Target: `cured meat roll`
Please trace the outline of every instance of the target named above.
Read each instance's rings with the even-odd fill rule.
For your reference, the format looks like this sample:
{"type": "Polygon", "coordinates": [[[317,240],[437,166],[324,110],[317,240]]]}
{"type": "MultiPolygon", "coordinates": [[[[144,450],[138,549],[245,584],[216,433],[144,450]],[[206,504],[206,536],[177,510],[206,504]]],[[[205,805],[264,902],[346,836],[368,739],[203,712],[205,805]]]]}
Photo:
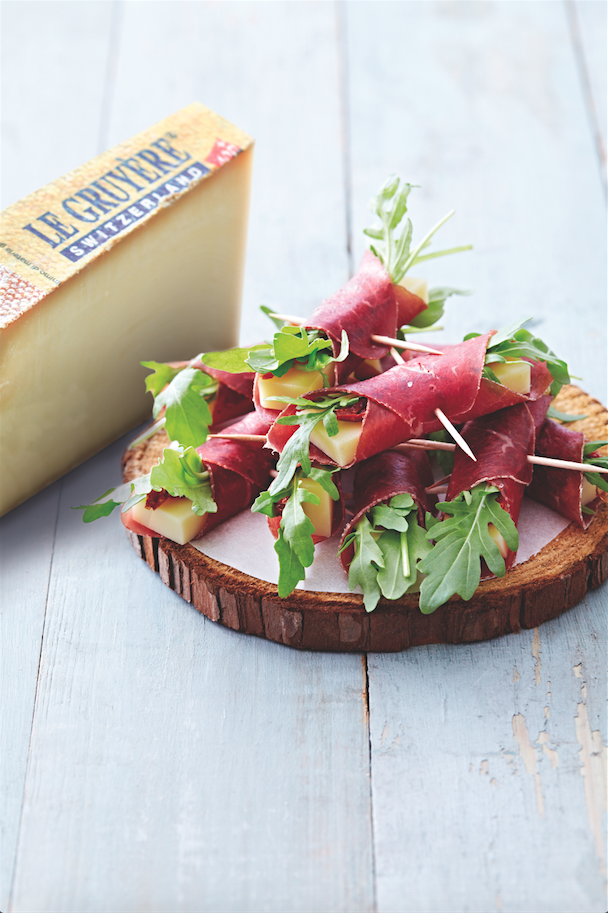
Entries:
{"type": "MultiPolygon", "coordinates": [[[[315,545],[335,535],[342,526],[344,521],[344,498],[338,472],[331,477],[338,490],[339,494],[338,500],[333,501],[319,483],[309,478],[301,478],[298,485],[313,494],[319,499],[319,504],[309,503],[303,503],[304,512],[314,525],[315,531],[312,535],[312,541],[315,545]]],[[[275,505],[276,516],[267,518],[268,526],[274,538],[278,538],[283,511],[288,498],[284,498],[275,505]]]]}
{"type": "MultiPolygon", "coordinates": [[[[527,459],[528,455],[534,453],[535,437],[534,422],[526,404],[519,404],[471,421],[465,425],[462,434],[476,457],[476,461],[472,460],[458,447],[454,455],[454,466],[445,500],[450,502],[463,491],[469,491],[485,482],[499,489],[498,503],[510,516],[516,526],[523,496],[532,479],[532,466],[527,459]]],[[[507,569],[513,565],[517,554],[497,539],[507,569]]],[[[485,569],[481,576],[487,576],[491,573],[485,569]]]]}
{"type": "MultiPolygon", "coordinates": [[[[320,425],[311,434],[310,457],[316,463],[347,468],[397,444],[439,430],[442,426],[434,411],[439,407],[455,423],[472,408],[479,391],[487,344],[491,333],[452,347],[443,356],[398,365],[370,379],[323,391],[324,396],[348,394],[358,398],[358,403],[336,413],[339,431],[335,439],[327,436],[320,425]],[[342,447],[342,441],[349,441],[348,446],[342,447]]],[[[268,435],[268,445],[281,454],[286,443],[295,432],[295,426],[282,424],[278,419],[272,426],[268,435]]],[[[298,409],[291,404],[281,414],[281,418],[294,415],[298,409]]],[[[313,402],[319,394],[313,393],[305,397],[313,402]]]]}
{"type": "MultiPolygon", "coordinates": [[[[361,463],[357,468],[354,484],[354,515],[343,531],[340,542],[340,548],[366,513],[379,504],[388,504],[393,497],[403,494],[410,494],[416,504],[419,526],[424,527],[425,513],[432,510],[432,502],[425,490],[433,484],[433,474],[427,453],[423,451],[408,454],[392,451],[385,451],[361,463]]],[[[354,553],[354,548],[351,544],[339,554],[345,571],[350,566],[354,553]]]]}
{"type": "MultiPolygon", "coordinates": [[[[535,500],[546,505],[561,515],[573,521],[585,530],[593,518],[593,513],[601,503],[596,487],[589,482],[583,473],[559,468],[535,465],[531,482],[527,494],[535,500]],[[587,507],[592,513],[584,512],[583,507],[587,507]]],[[[585,462],[584,455],[585,436],[581,433],[559,424],[551,419],[546,419],[538,434],[536,442],[536,455],[578,462],[585,462]]]]}
{"type": "MultiPolygon", "coordinates": [[[[217,507],[217,512],[209,512],[199,518],[198,531],[187,539],[198,538],[229,518],[249,507],[270,481],[270,471],[274,463],[272,456],[259,442],[218,438],[212,438],[196,449],[209,476],[211,495],[217,507]]],[[[146,500],[120,515],[125,527],[140,535],[159,537],[164,534],[153,529],[142,521],[153,522],[152,514],[168,502],[174,503],[176,511],[187,510],[188,504],[179,504],[175,502],[188,502],[187,498],[172,497],[165,491],[151,491],[146,500]]],[[[267,434],[268,427],[254,411],[224,430],[233,433],[259,435],[267,434]]],[[[188,517],[189,524],[195,522],[188,517]]]]}
{"type": "Polygon", "coordinates": [[[340,350],[342,331],[346,331],[349,341],[349,355],[344,362],[336,364],[336,383],[342,383],[360,362],[367,359],[378,359],[387,354],[388,348],[371,340],[372,334],[395,337],[398,326],[398,308],[394,285],[383,264],[371,251],[367,251],[355,276],[342,288],[323,302],[313,313],[305,326],[324,332],[332,342],[334,355],[338,354],[340,350]]]}

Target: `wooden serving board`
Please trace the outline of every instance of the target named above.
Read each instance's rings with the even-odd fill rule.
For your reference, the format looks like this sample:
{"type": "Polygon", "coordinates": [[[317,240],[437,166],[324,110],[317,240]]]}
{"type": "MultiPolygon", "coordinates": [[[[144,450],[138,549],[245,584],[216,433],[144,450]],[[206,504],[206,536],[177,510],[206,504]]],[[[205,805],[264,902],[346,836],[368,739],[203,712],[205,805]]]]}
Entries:
{"type": "MultiPolygon", "coordinates": [[[[136,553],[161,577],[162,581],[208,618],[242,633],[251,634],[301,649],[347,652],[395,652],[421,644],[474,642],[534,627],[555,617],[581,601],[589,589],[600,586],[608,576],[608,503],[603,503],[586,532],[572,524],[529,560],[511,569],[503,579],[492,578],[482,582],[471,600],[466,602],[456,595],[431,615],[421,614],[416,593],[394,601],[382,600],[372,613],[366,613],[360,594],[296,591],[281,601],[275,585],[246,574],[205,555],[189,544],[182,546],[164,538],[155,539],[126,532],[136,553]]],[[[584,421],[572,423],[570,427],[584,432],[589,439],[608,439],[608,410],[575,386],[564,387],[554,404],[563,412],[588,415],[584,421]]],[[[123,477],[126,482],[148,471],[158,458],[159,442],[152,439],[123,455],[123,477]]]]}

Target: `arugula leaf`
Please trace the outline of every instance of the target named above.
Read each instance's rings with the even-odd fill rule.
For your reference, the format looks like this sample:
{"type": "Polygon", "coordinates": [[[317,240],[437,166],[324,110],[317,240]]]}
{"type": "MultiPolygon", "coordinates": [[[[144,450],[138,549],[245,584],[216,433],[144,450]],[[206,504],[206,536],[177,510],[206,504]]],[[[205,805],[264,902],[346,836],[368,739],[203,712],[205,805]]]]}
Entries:
{"type": "Polygon", "coordinates": [[[222,370],[228,373],[250,373],[252,369],[246,360],[252,352],[256,352],[268,348],[268,344],[258,344],[252,347],[234,348],[227,350],[204,353],[200,356],[201,363],[218,370],[222,370]]]}
{"type": "Polygon", "coordinates": [[[464,290],[448,287],[438,287],[429,290],[429,296],[428,307],[414,318],[412,320],[410,325],[415,328],[420,329],[429,327],[436,323],[444,314],[444,307],[446,299],[453,295],[467,296],[473,294],[473,290],[464,290]]]}
{"type": "MultiPolygon", "coordinates": [[[[454,465],[454,453],[449,451],[441,450],[437,450],[434,454],[440,467],[446,476],[452,473],[454,465]]],[[[432,432],[427,436],[432,440],[444,443],[453,443],[453,439],[444,428],[436,432],[432,432]]]]}
{"type": "Polygon", "coordinates": [[[370,209],[380,219],[381,227],[364,228],[364,233],[379,244],[369,246],[373,253],[382,261],[394,284],[398,284],[409,268],[419,262],[448,254],[471,249],[471,245],[421,255],[421,251],[429,246],[431,238],[438,229],[453,213],[447,215],[429,231],[415,249],[411,251],[412,229],[411,219],[407,218],[398,237],[396,231],[407,211],[407,203],[410,192],[416,186],[401,182],[398,176],[392,174],[384,183],[376,196],[370,203],[370,209]]]}
{"type": "Polygon", "coordinates": [[[427,575],[420,586],[420,610],[429,615],[456,593],[466,600],[470,599],[479,585],[481,574],[481,558],[485,559],[488,566],[495,575],[501,577],[505,575],[505,563],[496,544],[489,534],[488,527],[491,522],[504,538],[509,548],[515,551],[519,541],[516,527],[508,513],[499,506],[496,499],[500,492],[496,487],[483,484],[475,487],[471,492],[462,492],[452,501],[437,504],[437,508],[449,515],[443,522],[434,524],[426,533],[427,538],[434,540],[436,544],[432,550],[419,564],[419,570],[427,575]]]}
{"type": "MultiPolygon", "coordinates": [[[[591,441],[584,445],[584,458],[587,463],[603,468],[608,469],[608,456],[591,457],[589,455],[599,448],[607,444],[608,441],[591,441]]],[[[586,479],[593,485],[602,490],[608,492],[608,478],[605,474],[599,473],[588,472],[584,474],[586,479]]]]}
{"type": "MultiPolygon", "coordinates": [[[[309,452],[311,432],[319,422],[324,422],[329,414],[357,402],[359,397],[346,394],[338,395],[334,394],[317,400],[308,400],[303,398],[275,397],[275,399],[299,406],[302,409],[291,416],[283,416],[277,419],[278,424],[297,425],[297,430],[287,441],[277,463],[277,476],[268,490],[272,494],[285,488],[289,483],[299,463],[305,475],[309,475],[311,471],[311,464],[309,452]]],[[[329,436],[335,436],[338,430],[337,421],[335,427],[324,423],[329,436]]]]}
{"type": "Polygon", "coordinates": [[[145,498],[152,489],[150,482],[150,475],[148,474],[130,482],[124,483],[117,488],[111,488],[97,499],[90,505],[82,505],[71,509],[84,510],[83,519],[85,523],[92,522],[102,517],[110,515],[117,506],[123,505],[122,512],[128,509],[145,498]]]}
{"type": "MultiPolygon", "coordinates": [[[[279,596],[283,598],[291,593],[299,581],[305,579],[305,568],[311,566],[314,556],[314,544],[311,538],[315,531],[314,523],[305,515],[303,503],[320,504],[320,498],[301,486],[306,474],[299,469],[285,488],[276,491],[272,494],[268,491],[261,493],[252,506],[252,512],[259,512],[271,517],[276,516],[276,505],[286,498],[279,529],[279,536],[274,547],[279,559],[279,579],[278,586],[279,596]]],[[[339,491],[332,479],[332,475],[339,470],[328,470],[312,467],[307,477],[319,484],[327,492],[334,501],[339,499],[339,491]]]]}
{"type": "MultiPolygon", "coordinates": [[[[557,358],[555,354],[540,338],[536,337],[522,326],[533,318],[526,318],[499,331],[491,338],[486,353],[486,359],[483,374],[489,379],[497,381],[496,375],[491,371],[490,364],[509,360],[526,359],[545,362],[553,378],[551,386],[551,392],[555,397],[563,385],[570,382],[570,378],[567,365],[563,360],[557,358]]],[[[481,335],[479,333],[471,333],[464,336],[464,341],[481,335]]]]}
{"type": "Polygon", "coordinates": [[[196,368],[186,368],[177,373],[168,386],[156,395],[153,410],[153,417],[157,419],[161,410],[165,406],[165,428],[170,440],[177,440],[181,446],[200,446],[207,438],[208,428],[212,423],[212,417],[207,400],[212,398],[217,392],[218,384],[215,379],[196,368]]]}
{"type": "Polygon", "coordinates": [[[192,501],[192,509],[198,515],[217,512],[217,506],[212,497],[209,474],[196,450],[191,447],[176,450],[169,448],[165,449],[162,461],[150,471],[150,479],[152,487],[156,490],[166,490],[171,496],[180,497],[185,497],[192,501]]]}
{"type": "Polygon", "coordinates": [[[587,415],[574,415],[557,410],[554,406],[550,405],[547,411],[547,417],[558,420],[562,422],[568,422],[581,421],[587,418],[587,415]]]}
{"type": "Polygon", "coordinates": [[[345,541],[343,549],[350,544],[354,544],[354,556],[349,568],[349,590],[354,590],[358,584],[363,592],[363,600],[367,612],[371,612],[376,607],[381,595],[380,588],[377,579],[377,571],[384,566],[384,557],[372,534],[373,530],[372,525],[365,515],[357,525],[355,530],[345,541]]]}
{"type": "Polygon", "coordinates": [[[152,393],[155,398],[167,384],[171,382],[183,368],[175,368],[165,363],[160,363],[153,361],[142,362],[139,363],[144,367],[152,369],[153,373],[146,377],[146,391],[152,393]]]}
{"type": "Polygon", "coordinates": [[[284,598],[292,592],[299,581],[305,579],[305,568],[310,567],[314,559],[314,546],[312,538],[315,529],[314,525],[304,512],[302,504],[307,503],[320,504],[318,497],[300,486],[300,478],[296,474],[292,482],[290,495],[284,507],[279,528],[279,535],[275,544],[275,550],[279,558],[280,567],[278,585],[279,598],[284,598]]]}
{"type": "Polygon", "coordinates": [[[349,586],[351,590],[360,584],[364,597],[364,604],[368,613],[375,608],[381,595],[392,600],[400,598],[405,592],[417,583],[419,562],[432,548],[417,520],[417,508],[410,494],[402,494],[392,498],[388,504],[376,505],[360,520],[355,529],[346,539],[340,551],[353,544],[355,554],[349,570],[349,586]]]}

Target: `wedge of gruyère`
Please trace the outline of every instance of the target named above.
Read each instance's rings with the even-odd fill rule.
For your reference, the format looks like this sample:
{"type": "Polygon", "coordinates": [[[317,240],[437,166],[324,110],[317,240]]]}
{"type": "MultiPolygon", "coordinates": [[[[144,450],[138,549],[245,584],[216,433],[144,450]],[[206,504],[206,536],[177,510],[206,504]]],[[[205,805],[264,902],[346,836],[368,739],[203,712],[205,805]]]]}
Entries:
{"type": "Polygon", "coordinates": [[[170,361],[192,357],[201,351],[231,347],[236,344],[241,301],[253,139],[197,102],[22,200],[2,212],[0,252],[0,516],[110,443],[145,418],[151,407],[145,392],[142,360],[170,361]]]}

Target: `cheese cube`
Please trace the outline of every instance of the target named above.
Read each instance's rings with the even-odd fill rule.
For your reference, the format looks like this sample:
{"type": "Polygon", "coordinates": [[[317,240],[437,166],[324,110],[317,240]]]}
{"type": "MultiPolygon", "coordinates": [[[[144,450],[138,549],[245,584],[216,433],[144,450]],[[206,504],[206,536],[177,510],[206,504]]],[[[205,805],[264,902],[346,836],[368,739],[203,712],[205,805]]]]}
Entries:
{"type": "Polygon", "coordinates": [[[145,499],[137,503],[131,510],[131,515],[135,521],[163,536],[179,544],[185,544],[200,534],[204,527],[207,517],[206,513],[199,517],[192,509],[192,502],[184,497],[171,497],[155,509],[149,509],[145,507],[145,499]]]}
{"type": "Polygon", "coordinates": [[[281,377],[258,377],[258,386],[261,404],[265,409],[283,409],[285,404],[273,398],[279,396],[285,396],[296,398],[310,392],[321,389],[325,386],[331,386],[333,382],[333,365],[329,365],[326,374],[328,380],[324,382],[323,374],[315,371],[307,371],[294,367],[290,369],[281,377]]]}
{"type": "Polygon", "coordinates": [[[3,214],[0,246],[0,464],[2,471],[0,516],[113,441],[150,415],[152,399],[145,393],[143,360],[170,361],[187,359],[204,350],[229,348],[237,342],[243,276],[252,153],[252,139],[199,103],[195,103],[8,208],[3,214]]]}
{"type": "Polygon", "coordinates": [[[598,497],[598,488],[590,482],[583,476],[582,492],[581,501],[582,506],[586,506],[598,497]]]}
{"type": "Polygon", "coordinates": [[[318,505],[306,501],[302,506],[305,514],[315,526],[315,534],[326,538],[330,537],[332,532],[333,510],[333,501],[327,491],[321,486],[319,482],[309,478],[304,478],[300,480],[299,487],[305,489],[318,497],[320,502],[318,505]]]}
{"type": "Polygon", "coordinates": [[[427,281],[428,280],[405,275],[398,284],[407,290],[419,297],[428,305],[428,286],[427,281]]]}
{"type": "Polygon", "coordinates": [[[491,363],[489,366],[500,382],[505,386],[517,393],[522,394],[529,394],[530,390],[531,374],[531,366],[527,361],[507,361],[503,363],[491,363]]]}
{"type": "Polygon", "coordinates": [[[328,435],[322,423],[317,424],[310,436],[310,442],[319,448],[322,452],[326,454],[340,466],[345,467],[352,463],[355,456],[362,427],[362,421],[338,421],[338,434],[332,437],[328,435]]]}

